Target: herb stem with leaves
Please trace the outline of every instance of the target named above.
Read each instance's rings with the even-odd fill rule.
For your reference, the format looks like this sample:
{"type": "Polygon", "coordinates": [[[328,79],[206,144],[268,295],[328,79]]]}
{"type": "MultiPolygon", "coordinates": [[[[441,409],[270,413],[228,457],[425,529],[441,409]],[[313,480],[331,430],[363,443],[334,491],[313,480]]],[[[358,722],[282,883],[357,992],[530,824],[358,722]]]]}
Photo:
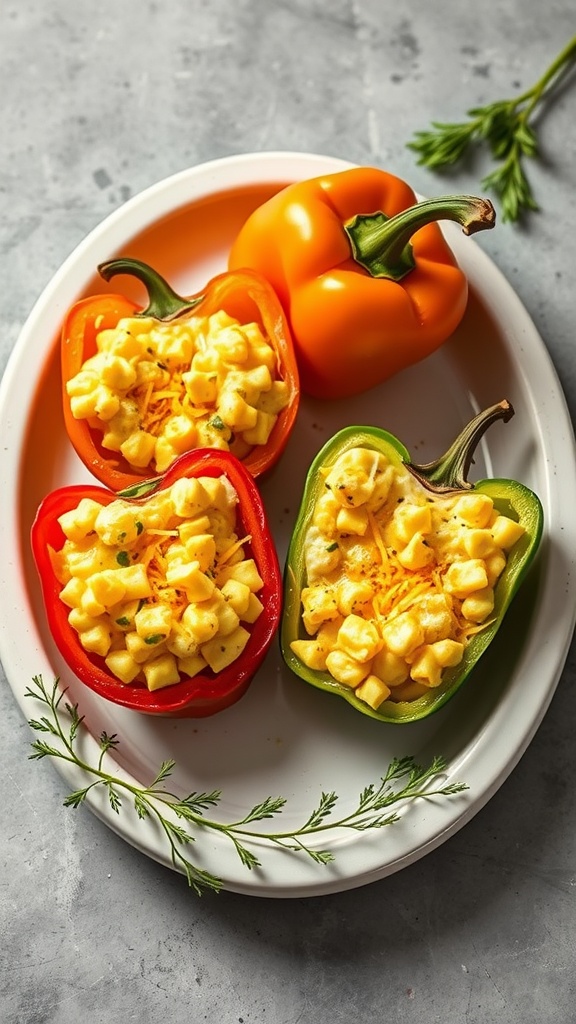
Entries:
{"type": "Polygon", "coordinates": [[[461,122],[433,121],[431,129],[416,132],[408,147],[419,155],[418,163],[432,169],[437,169],[458,163],[474,144],[487,144],[493,158],[499,165],[483,179],[480,186],[500,199],[503,221],[518,222],[526,212],[540,209],[526,173],[524,163],[525,158],[536,158],[539,154],[538,138],[533,122],[537,109],[556,90],[576,59],[576,35],[566,45],[534,85],[510,99],[498,100],[467,111],[468,120],[461,122]]]}
{"type": "Polygon", "coordinates": [[[455,795],[468,788],[464,783],[444,783],[441,777],[447,766],[442,758],[434,757],[428,766],[421,767],[411,756],[393,759],[377,784],[371,783],[363,789],[353,810],[341,816],[336,815],[338,797],[335,792],[323,792],[317,805],[301,826],[290,831],[258,831],[249,826],[277,816],[286,804],[286,798],[269,796],[254,806],[239,820],[227,824],[206,816],[206,812],[220,803],[222,792],[216,789],[210,792],[193,792],[183,797],[169,791],[164,785],[176,766],[174,760],[165,760],[149,786],[137,785],[106,770],[106,755],[117,748],[119,741],[117,735],[100,734],[99,755],[95,764],[88,763],[80,754],[77,743],[84,720],[76,705],[69,702],[57,679],[48,687],[40,675],[35,676],[25,695],[37,700],[49,710],[39,718],[28,720],[32,729],[53,739],[36,739],[32,744],[32,759],[54,758],[70,763],[83,772],[90,781],[67,796],[63,805],[73,808],[80,807],[94,788],[106,789],[110,806],[115,813],[121,813],[123,797],[130,800],[140,820],[153,819],[166,837],[173,866],[185,874],[190,887],[200,895],[206,890],[219,891],[222,887],[221,879],[195,864],[187,855],[196,838],[192,830],[219,833],[231,842],[242,864],[250,870],[260,868],[262,864],[250,844],[259,843],[306,855],[319,865],[327,865],[335,859],[330,849],[318,850],[308,842],[309,838],[345,829],[361,832],[390,825],[399,820],[397,806],[416,799],[455,795]]]}

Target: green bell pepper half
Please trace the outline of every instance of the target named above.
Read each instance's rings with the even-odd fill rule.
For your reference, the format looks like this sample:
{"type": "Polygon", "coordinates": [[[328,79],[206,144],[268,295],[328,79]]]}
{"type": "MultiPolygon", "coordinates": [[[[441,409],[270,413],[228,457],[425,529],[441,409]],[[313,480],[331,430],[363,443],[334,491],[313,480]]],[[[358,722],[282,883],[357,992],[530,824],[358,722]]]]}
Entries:
{"type": "Polygon", "coordinates": [[[349,426],[339,431],[322,447],[309,468],[299,511],[289,546],[284,576],[284,604],[280,636],[281,653],[286,664],[296,675],[317,688],[341,697],[362,713],[381,722],[406,723],[421,720],[441,708],[461,687],[495,636],[539,546],[543,529],[543,508],[536,494],[520,482],[506,479],[484,479],[472,484],[467,479],[475,448],[489,425],[499,418],[506,421],[515,413],[509,402],[503,401],[487,409],[472,419],[446,453],[440,459],[424,466],[414,465],[404,444],[392,434],[375,426],[349,426]],[[468,640],[461,662],[457,666],[444,669],[441,685],[410,701],[398,702],[387,699],[376,710],[357,697],[353,689],[338,682],[328,672],[310,669],[291,651],[290,643],[297,639],[310,639],[302,624],[301,593],[307,583],[304,552],[304,543],[317,501],[324,488],[322,470],[333,465],[344,452],[355,447],[366,447],[384,454],[394,466],[405,466],[432,494],[445,495],[455,491],[473,491],[488,495],[493,501],[496,511],[524,525],[525,532],[508,553],[506,565],[494,588],[495,606],[489,622],[468,640]]]}

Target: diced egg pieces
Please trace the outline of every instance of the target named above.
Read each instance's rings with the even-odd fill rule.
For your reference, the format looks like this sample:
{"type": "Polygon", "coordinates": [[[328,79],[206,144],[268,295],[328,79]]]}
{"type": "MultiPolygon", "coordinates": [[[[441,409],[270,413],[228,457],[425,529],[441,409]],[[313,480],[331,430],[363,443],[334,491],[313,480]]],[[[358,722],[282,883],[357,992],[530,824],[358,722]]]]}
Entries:
{"type": "Polygon", "coordinates": [[[498,511],[489,495],[473,491],[438,496],[425,489],[404,466],[391,463],[384,454],[368,447],[352,447],[321,472],[325,486],[314,507],[304,542],[306,581],[301,597],[301,619],[305,636],[292,642],[293,653],[310,669],[326,673],[376,710],[384,701],[409,702],[442,685],[446,671],[459,665],[471,637],[490,623],[494,608],[494,588],[506,565],[508,553],[524,534],[524,526],[498,511]]]}
{"type": "Polygon", "coordinates": [[[252,538],[237,536],[237,494],[226,477],[206,477],[182,478],[139,505],[118,498],[106,505],[87,498],[58,519],[66,540],[60,550],[51,552],[53,568],[62,586],[59,597],[69,609],[68,620],[85,651],[102,659],[111,675],[124,684],[145,685],[151,691],[172,685],[203,672],[219,673],[242,654],[249,640],[251,628],[264,609],[259,595],[264,584],[255,562],[246,548],[252,538]]]}
{"type": "Polygon", "coordinates": [[[169,323],[149,317],[122,318],[114,329],[102,329],[96,338],[97,351],[66,384],[72,415],[100,431],[102,448],[121,454],[132,468],[163,473],[178,456],[199,446],[230,450],[242,460],[255,446],[266,445],[280,413],[290,402],[290,386],[279,375],[275,350],[257,323],[242,324],[222,310],[206,317],[192,315],[169,323]]]}

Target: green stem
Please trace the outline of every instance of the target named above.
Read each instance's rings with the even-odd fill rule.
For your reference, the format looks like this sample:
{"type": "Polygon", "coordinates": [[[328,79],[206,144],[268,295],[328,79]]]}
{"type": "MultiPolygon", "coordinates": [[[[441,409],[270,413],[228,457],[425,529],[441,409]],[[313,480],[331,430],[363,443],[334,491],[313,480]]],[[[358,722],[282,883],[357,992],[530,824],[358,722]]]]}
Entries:
{"type": "Polygon", "coordinates": [[[515,108],[527,100],[531,100],[522,113],[521,117],[524,122],[528,120],[532,112],[542,97],[548,86],[559,73],[565,70],[567,66],[576,56],[576,36],[574,36],[566,46],[558,55],[542,76],[529,90],[517,97],[514,103],[515,108]]]}
{"type": "Polygon", "coordinates": [[[473,485],[467,481],[467,477],[476,447],[489,426],[497,420],[501,419],[506,423],[514,414],[514,409],[506,399],[480,413],[470,421],[445,454],[433,462],[423,465],[406,463],[406,468],[428,489],[437,493],[443,493],[451,491],[471,489],[473,485]]]}
{"type": "Polygon", "coordinates": [[[492,204],[489,200],[467,195],[453,195],[424,200],[391,217],[379,212],[369,215],[358,215],[344,225],[352,250],[353,258],[373,276],[399,281],[414,268],[415,262],[410,241],[413,234],[427,224],[440,220],[451,220],[460,224],[465,234],[469,235],[477,231],[493,227],[495,222],[495,212],[492,204]]]}
{"type": "Polygon", "coordinates": [[[177,294],[159,273],[141,260],[125,257],[108,261],[99,265],[98,270],[101,276],[107,281],[119,274],[124,274],[135,277],[143,283],[148,293],[148,306],[137,315],[143,317],[151,317],[164,321],[170,321],[192,310],[203,300],[204,296],[197,296],[191,299],[184,298],[177,294]]]}
{"type": "Polygon", "coordinates": [[[140,483],[134,484],[117,492],[117,497],[127,499],[136,499],[144,497],[152,493],[162,481],[163,476],[156,476],[158,477],[148,478],[140,483]]]}

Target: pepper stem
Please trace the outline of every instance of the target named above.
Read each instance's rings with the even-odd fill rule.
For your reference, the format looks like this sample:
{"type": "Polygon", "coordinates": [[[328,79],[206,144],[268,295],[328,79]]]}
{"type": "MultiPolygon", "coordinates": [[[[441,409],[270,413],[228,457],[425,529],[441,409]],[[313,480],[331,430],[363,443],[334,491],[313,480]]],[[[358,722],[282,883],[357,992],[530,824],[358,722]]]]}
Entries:
{"type": "Polygon", "coordinates": [[[487,199],[464,195],[451,195],[424,200],[391,217],[379,212],[367,215],[358,215],[343,226],[350,241],[354,260],[374,277],[384,278],[399,281],[415,267],[415,261],[410,240],[414,233],[427,224],[440,220],[451,220],[460,224],[465,234],[469,235],[481,230],[494,227],[495,221],[495,211],[491,202],[487,199]]]}
{"type": "Polygon", "coordinates": [[[158,477],[148,478],[140,482],[131,485],[117,492],[117,497],[127,499],[138,499],[144,497],[154,492],[162,480],[162,476],[156,476],[158,477]]]}
{"type": "Polygon", "coordinates": [[[151,317],[163,321],[170,321],[192,310],[203,300],[204,296],[197,296],[191,299],[184,298],[178,295],[157,271],[144,262],[133,258],[124,257],[105,262],[99,265],[98,270],[101,276],[107,281],[116,275],[123,274],[135,277],[143,283],[148,293],[148,306],[137,315],[141,317],[151,317]]]}
{"type": "Polygon", "coordinates": [[[445,454],[433,462],[423,465],[406,463],[406,467],[428,490],[438,493],[470,489],[474,486],[468,481],[467,477],[476,447],[489,426],[498,419],[508,422],[515,413],[510,401],[504,400],[488,408],[473,418],[467,425],[445,454]]]}

